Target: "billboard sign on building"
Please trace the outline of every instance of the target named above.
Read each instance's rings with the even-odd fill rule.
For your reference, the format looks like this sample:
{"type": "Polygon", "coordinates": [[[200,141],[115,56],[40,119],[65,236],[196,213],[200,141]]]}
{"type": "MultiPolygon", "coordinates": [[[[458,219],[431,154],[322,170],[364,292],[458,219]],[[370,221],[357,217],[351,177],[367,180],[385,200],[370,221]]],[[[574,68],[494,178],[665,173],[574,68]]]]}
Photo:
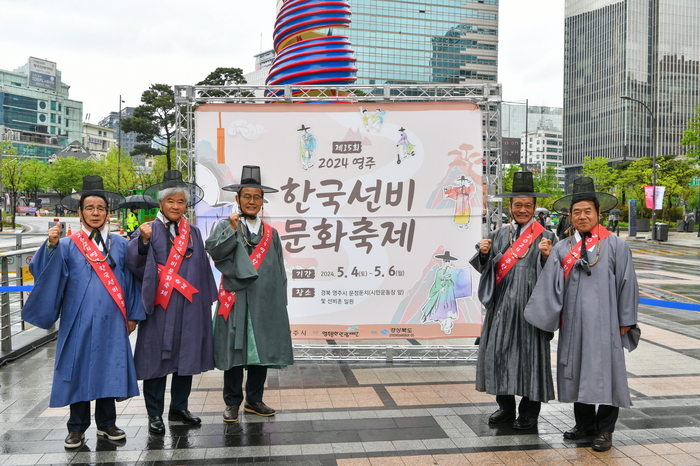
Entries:
{"type": "Polygon", "coordinates": [[[480,335],[481,305],[477,297],[479,274],[468,264],[482,233],[482,115],[477,105],[464,102],[425,102],[421,103],[384,103],[367,108],[368,104],[212,104],[200,106],[195,113],[196,169],[197,182],[205,191],[205,199],[196,206],[197,225],[207,237],[214,225],[239,209],[234,203],[234,194],[220,188],[239,182],[242,165],[260,165],[263,185],[279,189],[279,193],[265,194],[264,220],[274,226],[280,235],[288,281],[288,307],[294,339],[385,339],[471,337],[480,335]]]}
{"type": "Polygon", "coordinates": [[[56,90],[56,63],[31,57],[30,57],[28,62],[29,66],[29,84],[33,86],[49,89],[56,90]]]}

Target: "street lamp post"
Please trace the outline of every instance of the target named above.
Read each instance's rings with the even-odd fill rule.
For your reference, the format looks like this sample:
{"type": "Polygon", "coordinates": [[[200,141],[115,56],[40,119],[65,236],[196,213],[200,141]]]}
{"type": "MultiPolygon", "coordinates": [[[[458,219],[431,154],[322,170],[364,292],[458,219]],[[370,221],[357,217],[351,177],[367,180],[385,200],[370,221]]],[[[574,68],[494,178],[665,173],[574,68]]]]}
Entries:
{"type": "Polygon", "coordinates": [[[652,230],[652,240],[657,240],[656,227],[656,196],[657,174],[656,151],[655,149],[656,117],[650,108],[643,102],[637,99],[624,95],[619,97],[624,100],[632,101],[642,105],[651,117],[651,130],[649,148],[649,155],[652,159],[652,185],[653,189],[652,212],[651,224],[652,230]]]}
{"type": "MultiPolygon", "coordinates": [[[[121,94],[119,97],[118,128],[118,181],[117,179],[118,185],[118,192],[121,196],[121,134],[121,126],[122,104],[123,102],[121,94]]],[[[121,221],[121,217],[122,213],[121,209],[119,209],[119,221],[121,221]]]]}

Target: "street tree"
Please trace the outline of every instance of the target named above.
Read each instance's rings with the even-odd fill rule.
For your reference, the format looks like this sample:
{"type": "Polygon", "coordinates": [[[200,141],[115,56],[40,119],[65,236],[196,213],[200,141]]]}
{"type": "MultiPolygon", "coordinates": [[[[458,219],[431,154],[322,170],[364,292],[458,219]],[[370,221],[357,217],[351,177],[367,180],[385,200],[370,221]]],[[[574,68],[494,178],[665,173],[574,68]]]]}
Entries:
{"type": "Polygon", "coordinates": [[[203,85],[222,86],[234,84],[246,84],[247,82],[243,75],[243,71],[239,68],[230,68],[218,67],[212,72],[202,81],[196,84],[199,85],[203,85]]]}
{"type": "Polygon", "coordinates": [[[171,143],[175,135],[175,114],[174,91],[168,84],[152,84],[147,90],[142,93],[141,100],[142,104],[134,109],[133,117],[126,118],[121,120],[121,131],[137,133],[136,141],[144,143],[155,143],[162,149],[166,156],[167,169],[172,169],[171,152],[171,143]]]}
{"type": "Polygon", "coordinates": [[[89,161],[84,161],[77,158],[68,156],[70,157],[59,157],[49,166],[49,186],[62,197],[64,197],[74,191],[80,191],[82,184],[82,180],[84,176],[95,173],[95,162],[89,161]]]}
{"type": "Polygon", "coordinates": [[[112,147],[109,151],[104,159],[96,164],[97,171],[103,177],[105,188],[114,192],[123,191],[130,191],[138,188],[138,179],[132,158],[122,153],[120,158],[117,147],[112,147]]]}
{"type": "Polygon", "coordinates": [[[8,194],[10,199],[10,208],[12,228],[16,228],[15,216],[16,218],[17,203],[20,191],[24,188],[23,167],[26,163],[23,158],[18,156],[17,148],[9,141],[2,141],[0,144],[0,155],[2,155],[2,167],[0,172],[5,190],[8,194]]]}
{"type": "Polygon", "coordinates": [[[688,121],[688,129],[684,131],[684,135],[681,140],[681,144],[688,147],[687,157],[691,157],[700,158],[700,104],[696,108],[696,116],[688,121]]]}
{"type": "Polygon", "coordinates": [[[557,176],[555,168],[551,166],[547,166],[543,172],[533,174],[533,179],[535,191],[552,195],[548,198],[537,198],[538,205],[545,208],[550,209],[556,199],[562,197],[564,193],[559,184],[559,180],[557,176]]]}
{"type": "Polygon", "coordinates": [[[25,176],[25,187],[27,194],[27,196],[36,200],[39,192],[45,192],[48,187],[48,165],[40,160],[32,159],[27,161],[24,167],[23,172],[25,176]]]}
{"type": "Polygon", "coordinates": [[[583,167],[582,165],[583,174],[592,178],[597,189],[601,192],[609,193],[614,188],[616,181],[616,177],[613,168],[609,165],[610,159],[606,157],[592,157],[586,156],[583,160],[583,167]]]}

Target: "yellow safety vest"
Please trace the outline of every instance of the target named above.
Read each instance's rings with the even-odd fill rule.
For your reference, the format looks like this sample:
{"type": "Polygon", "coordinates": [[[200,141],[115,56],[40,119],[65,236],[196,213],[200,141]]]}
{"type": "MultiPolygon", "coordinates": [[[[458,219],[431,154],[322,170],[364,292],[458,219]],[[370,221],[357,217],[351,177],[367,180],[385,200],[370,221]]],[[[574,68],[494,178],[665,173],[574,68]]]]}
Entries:
{"type": "Polygon", "coordinates": [[[137,217],[133,212],[129,212],[127,216],[126,223],[126,233],[130,234],[138,228],[139,224],[137,217]]]}

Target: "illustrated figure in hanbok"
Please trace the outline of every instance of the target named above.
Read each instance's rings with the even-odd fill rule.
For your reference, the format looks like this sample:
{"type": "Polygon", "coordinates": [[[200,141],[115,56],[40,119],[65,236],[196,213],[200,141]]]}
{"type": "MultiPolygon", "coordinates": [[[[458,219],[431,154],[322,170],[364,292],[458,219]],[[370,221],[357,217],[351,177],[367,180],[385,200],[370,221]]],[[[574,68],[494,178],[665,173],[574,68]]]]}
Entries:
{"type": "Polygon", "coordinates": [[[415,145],[410,143],[405,132],[405,128],[402,127],[398,130],[401,134],[400,138],[397,143],[397,164],[400,164],[402,159],[415,155],[415,145]]]}
{"type": "Polygon", "coordinates": [[[466,230],[469,226],[471,209],[470,202],[476,191],[475,184],[471,178],[463,175],[448,186],[444,187],[443,198],[454,199],[455,203],[453,222],[460,229],[466,230]]]}
{"type": "Polygon", "coordinates": [[[317,141],[313,134],[307,131],[311,128],[302,124],[301,128],[296,131],[301,131],[299,145],[300,162],[303,169],[306,170],[314,166],[313,157],[313,153],[316,149],[317,145],[317,141]]]}
{"type": "Polygon", "coordinates": [[[458,269],[453,267],[451,262],[459,259],[450,255],[450,251],[446,250],[443,254],[436,255],[435,258],[442,260],[442,265],[436,272],[434,282],[428,294],[428,299],[421,309],[421,323],[433,322],[439,323],[442,331],[446,334],[450,334],[455,322],[459,317],[459,312],[456,299],[471,296],[471,276],[468,269],[458,269]]]}

